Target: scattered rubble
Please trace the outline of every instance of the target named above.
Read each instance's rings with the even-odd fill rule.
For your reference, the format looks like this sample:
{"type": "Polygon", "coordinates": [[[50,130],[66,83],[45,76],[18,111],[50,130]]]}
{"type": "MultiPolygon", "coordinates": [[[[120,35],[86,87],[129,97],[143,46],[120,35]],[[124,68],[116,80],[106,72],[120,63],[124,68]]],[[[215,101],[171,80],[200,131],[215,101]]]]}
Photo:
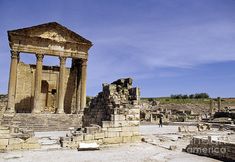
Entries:
{"type": "Polygon", "coordinates": [[[19,128],[15,126],[13,127],[0,126],[0,152],[10,151],[12,150],[31,149],[39,149],[40,147],[40,145],[37,138],[35,137],[32,131],[19,129],[19,128]]]}

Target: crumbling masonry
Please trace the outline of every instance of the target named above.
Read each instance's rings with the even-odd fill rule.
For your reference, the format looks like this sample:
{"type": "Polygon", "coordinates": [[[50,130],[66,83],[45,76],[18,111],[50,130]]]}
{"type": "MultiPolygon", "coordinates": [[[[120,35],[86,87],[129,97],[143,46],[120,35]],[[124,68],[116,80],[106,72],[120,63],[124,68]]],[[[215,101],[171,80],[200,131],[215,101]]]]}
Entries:
{"type": "Polygon", "coordinates": [[[127,142],[133,142],[140,141],[139,128],[140,109],[139,104],[139,88],[132,88],[132,79],[127,78],[125,79],[120,79],[110,84],[103,84],[103,91],[98,94],[91,102],[90,107],[85,109],[84,114],[83,123],[84,127],[74,132],[68,137],[61,139],[61,143],[63,147],[77,147],[80,142],[96,142],[100,144],[109,144],[127,142]]]}

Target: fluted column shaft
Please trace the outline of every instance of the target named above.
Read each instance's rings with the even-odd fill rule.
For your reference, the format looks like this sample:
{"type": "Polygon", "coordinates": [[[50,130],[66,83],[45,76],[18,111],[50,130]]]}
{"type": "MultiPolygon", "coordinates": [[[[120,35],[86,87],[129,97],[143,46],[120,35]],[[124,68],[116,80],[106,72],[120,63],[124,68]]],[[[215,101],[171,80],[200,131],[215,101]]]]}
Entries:
{"type": "Polygon", "coordinates": [[[65,69],[66,57],[60,57],[60,65],[59,80],[58,96],[58,102],[57,113],[62,114],[60,113],[64,113],[64,103],[65,89],[64,85],[65,79],[64,80],[65,76],[65,69]]]}
{"type": "Polygon", "coordinates": [[[11,59],[10,72],[9,76],[8,91],[8,100],[6,112],[9,113],[15,113],[15,101],[16,87],[17,71],[17,67],[19,59],[19,52],[13,51],[11,51],[11,59]]]}
{"type": "Polygon", "coordinates": [[[87,69],[87,60],[82,60],[81,73],[81,110],[83,110],[86,106],[86,85],[87,69]]]}
{"type": "Polygon", "coordinates": [[[40,99],[41,87],[42,73],[43,59],[44,55],[40,54],[36,54],[37,61],[36,64],[35,81],[34,97],[34,106],[32,112],[33,113],[39,113],[41,112],[40,99]]]}

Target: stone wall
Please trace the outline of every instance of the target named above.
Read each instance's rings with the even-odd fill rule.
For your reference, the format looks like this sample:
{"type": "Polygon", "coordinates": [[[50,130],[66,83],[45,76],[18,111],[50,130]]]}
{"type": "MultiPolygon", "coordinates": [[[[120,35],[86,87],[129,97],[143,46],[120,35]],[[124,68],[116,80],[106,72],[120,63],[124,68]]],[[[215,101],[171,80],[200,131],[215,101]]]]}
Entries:
{"type": "MultiPolygon", "coordinates": [[[[15,104],[16,112],[21,113],[30,113],[32,109],[33,105],[34,90],[35,76],[35,71],[36,65],[30,65],[19,62],[17,72],[17,78],[16,95],[15,104]]],[[[42,86],[40,96],[40,100],[38,101],[44,109],[41,111],[45,112],[54,113],[56,110],[58,87],[59,67],[55,66],[43,66],[42,81],[42,86]]],[[[76,76],[78,73],[72,68],[66,68],[65,77],[65,94],[64,109],[66,113],[74,113],[76,109],[76,76]]]]}
{"type": "Polygon", "coordinates": [[[132,81],[131,77],[126,79],[120,79],[110,84],[103,84],[103,91],[98,94],[97,96],[92,99],[89,108],[84,109],[84,113],[83,126],[88,126],[91,124],[96,124],[102,126],[102,121],[113,121],[117,120],[130,121],[139,121],[140,110],[139,107],[139,89],[137,88],[133,88],[132,85],[132,81]]]}
{"type": "Polygon", "coordinates": [[[61,143],[62,147],[78,148],[79,143],[84,142],[96,142],[100,144],[111,144],[118,143],[133,142],[140,141],[139,128],[140,120],[139,93],[139,88],[132,88],[132,79],[128,78],[124,79],[120,79],[110,84],[103,84],[103,91],[93,98],[89,107],[85,109],[83,119],[83,128],[78,129],[67,137],[61,138],[61,143]]]}

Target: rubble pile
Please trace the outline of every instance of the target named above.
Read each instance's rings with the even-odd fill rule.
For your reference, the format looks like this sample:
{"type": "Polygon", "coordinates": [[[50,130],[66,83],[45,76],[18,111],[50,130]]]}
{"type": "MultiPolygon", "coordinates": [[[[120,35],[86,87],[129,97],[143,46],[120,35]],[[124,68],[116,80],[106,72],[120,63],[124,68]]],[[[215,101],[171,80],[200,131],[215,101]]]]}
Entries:
{"type": "Polygon", "coordinates": [[[139,89],[132,87],[132,78],[127,78],[125,79],[120,79],[110,84],[103,84],[103,91],[99,93],[96,97],[92,99],[89,107],[85,109],[84,113],[83,122],[83,127],[77,130],[66,137],[61,138],[61,143],[62,147],[66,147],[77,148],[80,142],[96,142],[100,144],[105,144],[120,143],[140,141],[139,130],[140,109],[139,106],[139,89]]]}
{"type": "Polygon", "coordinates": [[[37,138],[34,137],[34,133],[33,132],[29,130],[19,129],[19,127],[13,125],[10,127],[0,125],[0,152],[11,151],[9,150],[34,149],[38,149],[41,147],[39,143],[37,138]]]}

